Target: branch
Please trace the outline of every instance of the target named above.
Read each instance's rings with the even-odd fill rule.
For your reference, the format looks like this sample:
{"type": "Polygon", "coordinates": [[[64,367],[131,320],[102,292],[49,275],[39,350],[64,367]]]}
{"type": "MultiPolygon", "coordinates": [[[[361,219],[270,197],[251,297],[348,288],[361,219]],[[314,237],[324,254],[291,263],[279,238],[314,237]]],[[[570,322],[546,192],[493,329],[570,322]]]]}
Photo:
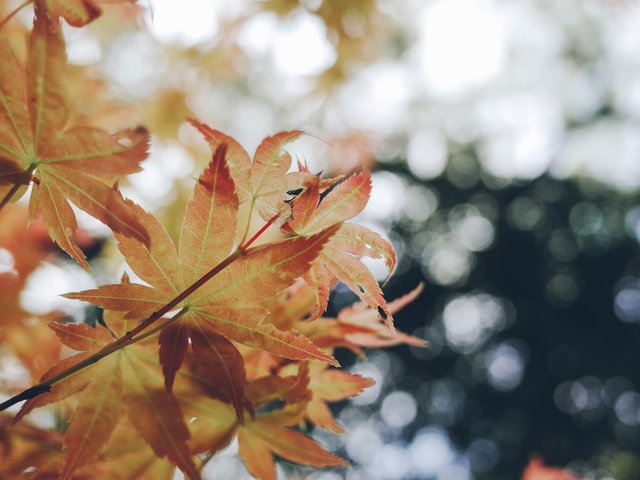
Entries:
{"type": "Polygon", "coordinates": [[[43,393],[50,392],[53,385],[67,377],[97,362],[103,358],[117,351],[140,341],[156,333],[186,313],[187,309],[183,308],[172,317],[155,328],[143,333],[152,324],[174,309],[184,300],[221,271],[246,253],[247,249],[281,216],[276,214],[257,232],[246,242],[237,248],[234,252],[206,273],[168,303],[141,322],[135,328],[89,357],[54,376],[33,386],[10,398],[0,404],[0,411],[3,411],[21,401],[34,398],[43,393]]]}

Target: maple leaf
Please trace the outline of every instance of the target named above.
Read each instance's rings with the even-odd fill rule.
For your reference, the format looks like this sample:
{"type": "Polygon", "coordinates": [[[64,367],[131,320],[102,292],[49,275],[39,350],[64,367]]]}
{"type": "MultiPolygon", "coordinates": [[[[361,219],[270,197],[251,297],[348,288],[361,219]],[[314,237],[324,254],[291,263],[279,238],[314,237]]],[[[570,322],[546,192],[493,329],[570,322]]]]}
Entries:
{"type": "MultiPolygon", "coordinates": [[[[367,303],[363,302],[342,309],[338,314],[338,321],[344,329],[344,339],[365,347],[377,348],[388,347],[403,344],[420,347],[426,346],[426,342],[422,339],[397,331],[393,335],[376,321],[378,312],[368,307],[367,303]]],[[[393,315],[415,300],[423,292],[424,284],[420,283],[416,288],[404,295],[391,301],[388,305],[388,311],[393,315]]]]}
{"type": "MultiPolygon", "coordinates": [[[[344,428],[337,423],[326,402],[337,402],[359,394],[368,387],[372,386],[375,382],[371,379],[337,369],[328,369],[326,364],[311,361],[308,369],[308,388],[311,395],[304,414],[314,425],[336,433],[345,433],[344,428]]],[[[294,364],[289,364],[280,369],[279,376],[293,373],[298,366],[294,364]]]]}
{"type": "Polygon", "coordinates": [[[318,467],[337,466],[349,466],[347,461],[327,451],[309,437],[288,427],[296,424],[300,421],[299,414],[293,416],[287,408],[261,416],[257,416],[255,420],[248,422],[242,427],[238,429],[238,438],[239,452],[250,473],[261,480],[276,480],[274,454],[292,462],[318,467]]]}
{"type": "Polygon", "coordinates": [[[40,3],[49,17],[56,22],[51,24],[57,26],[57,18],[64,18],[68,24],[77,27],[81,27],[93,21],[101,15],[102,11],[98,4],[129,3],[135,3],[136,0],[36,0],[36,3],[40,3]]]}
{"type": "MultiPolygon", "coordinates": [[[[393,331],[393,319],[377,282],[366,266],[359,261],[358,257],[384,258],[390,274],[396,264],[396,257],[392,247],[387,241],[374,232],[358,225],[344,224],[332,238],[305,278],[314,291],[316,298],[316,308],[312,318],[316,318],[326,309],[329,292],[336,278],[340,280],[377,312],[379,316],[389,328],[393,331]]],[[[321,183],[317,176],[307,181],[303,192],[299,194],[292,208],[292,219],[286,224],[287,228],[301,235],[311,235],[331,224],[348,220],[363,210],[368,200],[371,189],[371,181],[369,172],[365,171],[359,174],[353,175],[336,184],[330,185],[321,192],[321,183]]]]}
{"type": "Polygon", "coordinates": [[[368,201],[371,191],[371,179],[368,171],[347,177],[336,185],[332,185],[321,193],[319,177],[314,177],[306,182],[304,191],[300,194],[292,209],[292,219],[287,225],[300,235],[310,235],[319,231],[334,223],[348,220],[362,211],[368,201]]]}
{"type": "Polygon", "coordinates": [[[287,173],[291,166],[292,162],[291,156],[283,150],[284,146],[302,136],[303,132],[298,130],[282,132],[264,139],[257,148],[252,163],[246,150],[234,139],[217,130],[213,129],[202,123],[192,119],[190,123],[201,132],[214,152],[222,143],[228,146],[228,165],[236,184],[237,193],[240,203],[250,202],[249,211],[256,207],[263,219],[267,220],[278,213],[283,217],[288,217],[291,208],[286,201],[290,196],[288,192],[299,188],[313,176],[305,171],[287,173]]]}
{"type": "MultiPolygon", "coordinates": [[[[182,317],[160,335],[160,357],[166,381],[167,391],[171,389],[177,371],[183,362],[190,342],[203,369],[209,369],[217,375],[223,372],[227,379],[217,385],[222,396],[233,401],[240,419],[246,402],[243,398],[244,369],[230,368],[239,354],[235,352],[235,346],[221,337],[292,359],[314,359],[338,365],[334,359],[317,348],[306,338],[293,330],[282,331],[265,321],[268,312],[261,303],[290,285],[305,272],[337,228],[333,227],[308,237],[289,238],[248,250],[177,306],[184,309],[182,317]]],[[[177,249],[166,231],[155,218],[136,205],[130,204],[153,241],[149,247],[136,239],[116,233],[118,247],[135,273],[152,287],[129,284],[108,285],[66,296],[91,302],[109,310],[126,311],[130,317],[140,318],[162,307],[230,255],[236,238],[238,201],[228,163],[232,151],[222,145],[215,150],[212,160],[196,183],[193,196],[187,207],[177,249]]]]}
{"type": "Polygon", "coordinates": [[[376,383],[370,379],[336,369],[327,369],[321,366],[314,371],[312,367],[309,389],[313,392],[313,396],[306,409],[306,415],[312,423],[322,428],[338,433],[344,433],[345,429],[336,422],[326,402],[337,402],[359,394],[365,389],[376,383]]]}
{"type": "MultiPolygon", "coordinates": [[[[291,157],[281,149],[288,143],[300,137],[303,132],[299,131],[284,132],[265,139],[257,149],[252,164],[246,151],[233,138],[192,119],[191,124],[202,132],[213,150],[224,143],[229,145],[229,167],[236,182],[240,203],[250,201],[250,211],[255,204],[264,219],[268,219],[276,212],[287,218],[290,211],[291,219],[284,226],[284,230],[304,236],[314,235],[333,225],[346,221],[361,212],[367,203],[371,190],[371,179],[368,170],[345,178],[322,180],[302,167],[299,172],[286,173],[291,165],[291,157]],[[302,184],[304,187],[291,206],[286,201],[287,193],[297,190],[302,184]]],[[[377,311],[381,319],[393,330],[393,321],[379,286],[371,273],[356,257],[384,258],[390,274],[396,264],[396,256],[390,244],[377,234],[361,226],[344,224],[331,240],[305,278],[316,294],[316,307],[310,318],[318,318],[326,308],[330,291],[336,277],[341,280],[364,301],[377,311]]]]}
{"type": "MultiPolygon", "coordinates": [[[[50,392],[31,399],[25,403],[16,417],[17,421],[35,408],[59,401],[73,394],[79,394],[78,405],[69,420],[69,426],[64,438],[65,459],[60,478],[68,480],[76,469],[88,463],[103,447],[113,432],[121,417],[126,414],[138,433],[151,447],[158,457],[166,457],[192,479],[200,478],[187,443],[189,433],[176,398],[163,387],[163,377],[157,361],[157,347],[141,343],[120,350],[97,363],[53,385],[50,392]]],[[[105,315],[105,322],[109,328],[92,328],[83,324],[68,324],[51,323],[50,326],[65,345],[80,352],[59,362],[44,375],[43,381],[87,358],[114,340],[114,335],[119,338],[126,333],[134,322],[123,320],[120,315],[105,315]]]]}
{"type": "MultiPolygon", "coordinates": [[[[342,309],[338,314],[338,318],[319,318],[312,322],[306,321],[299,318],[292,322],[286,322],[292,325],[321,348],[328,348],[343,347],[351,350],[362,358],[366,358],[362,348],[376,348],[389,347],[404,344],[415,347],[424,347],[428,344],[422,339],[396,330],[392,332],[386,326],[379,323],[377,311],[372,309],[363,301],[353,306],[342,309]]],[[[388,303],[389,312],[394,314],[416,299],[423,289],[423,284],[419,284],[414,290],[388,303]]],[[[301,289],[298,293],[289,298],[289,307],[298,312],[305,311],[305,306],[314,300],[308,290],[301,289]]]]}
{"type": "Polygon", "coordinates": [[[237,434],[240,455],[252,475],[261,480],[276,480],[274,454],[295,463],[319,467],[349,465],[345,460],[327,451],[311,438],[290,428],[301,423],[304,418],[308,397],[305,393],[306,389],[306,370],[302,369],[302,374],[291,377],[283,377],[272,376],[251,382],[247,387],[247,392],[256,409],[275,399],[290,401],[282,408],[273,410],[265,414],[247,415],[243,423],[238,422],[233,413],[232,407],[215,399],[204,396],[195,396],[184,398],[185,412],[197,419],[191,424],[192,432],[191,445],[194,451],[218,451],[228,444],[237,434]]]}
{"type": "Polygon", "coordinates": [[[533,456],[530,460],[522,476],[521,480],[579,480],[581,479],[568,471],[561,468],[546,466],[541,458],[533,456]]]}
{"type": "Polygon", "coordinates": [[[146,156],[149,138],[148,133],[142,128],[122,131],[112,136],[101,130],[78,126],[70,128],[67,124],[69,115],[64,84],[65,51],[61,33],[54,31],[55,24],[43,14],[41,4],[37,1],[34,26],[29,38],[28,60],[25,67],[20,65],[6,39],[0,39],[0,111],[0,200],[15,200],[25,191],[24,187],[33,177],[34,183],[29,209],[31,220],[42,217],[52,239],[66,252],[87,270],[88,265],[82,252],[72,238],[77,226],[75,215],[69,205],[69,201],[123,235],[130,235],[145,243],[149,241],[148,235],[115,186],[111,186],[117,177],[139,171],[141,162],[146,156]]]}

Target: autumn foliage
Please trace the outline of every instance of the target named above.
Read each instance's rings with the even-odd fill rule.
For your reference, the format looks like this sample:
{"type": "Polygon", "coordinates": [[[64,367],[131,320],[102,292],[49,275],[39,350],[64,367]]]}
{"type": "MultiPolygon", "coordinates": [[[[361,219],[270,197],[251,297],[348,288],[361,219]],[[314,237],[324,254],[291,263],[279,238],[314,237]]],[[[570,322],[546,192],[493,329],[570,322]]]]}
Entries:
{"type": "Polygon", "coordinates": [[[275,479],[275,457],[314,467],[345,466],[348,462],[328,451],[306,434],[311,426],[342,433],[327,404],[355,396],[373,382],[340,369],[333,355],[336,348],[347,348],[362,356],[364,347],[382,347],[405,343],[422,346],[422,340],[394,331],[393,314],[413,299],[420,288],[388,304],[361,257],[383,258],[391,273],[397,259],[388,241],[363,226],[346,222],[365,208],[372,184],[367,170],[346,177],[322,178],[289,156],[284,147],[304,134],[300,131],[282,132],[262,140],[253,158],[232,138],[198,120],[189,121],[210,145],[211,159],[198,178],[184,213],[177,243],[157,218],[119,193],[118,179],[140,170],[151,136],[142,126],[110,134],[92,126],[77,125],[65,87],[65,46],[60,27],[61,18],[78,28],[100,16],[100,2],[88,0],[37,0],[25,63],[21,63],[7,39],[0,40],[0,247],[12,253],[15,268],[0,274],[0,300],[4,316],[0,338],[33,376],[36,384],[4,402],[3,409],[26,399],[15,417],[0,416],[0,478],[111,478],[115,479],[172,478],[176,466],[190,479],[200,478],[203,465],[236,438],[240,455],[251,474],[261,479],[275,479]],[[120,252],[136,276],[65,296],[101,307],[96,324],[61,323],[54,315],[37,318],[23,311],[17,298],[29,274],[55,249],[46,236],[82,267],[89,270],[71,203],[110,227],[120,252]],[[340,280],[363,301],[332,318],[325,317],[330,290],[340,280]],[[61,428],[49,432],[28,423],[28,413],[45,406],[56,409],[61,428]],[[18,201],[30,184],[28,213],[18,201]]]}
{"type": "Polygon", "coordinates": [[[562,468],[546,466],[542,459],[540,457],[534,456],[530,460],[522,476],[521,480],[579,480],[581,479],[568,471],[562,468]]]}

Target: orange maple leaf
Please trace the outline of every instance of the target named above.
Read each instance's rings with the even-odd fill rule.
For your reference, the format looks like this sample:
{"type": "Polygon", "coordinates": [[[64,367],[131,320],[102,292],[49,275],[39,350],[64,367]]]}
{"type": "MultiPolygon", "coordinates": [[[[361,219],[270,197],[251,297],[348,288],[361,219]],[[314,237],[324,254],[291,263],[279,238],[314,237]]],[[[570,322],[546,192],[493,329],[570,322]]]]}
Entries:
{"type": "Polygon", "coordinates": [[[279,213],[282,217],[287,218],[291,208],[285,200],[289,197],[287,193],[300,187],[313,176],[306,171],[288,172],[292,163],[291,155],[283,150],[284,146],[300,138],[305,133],[299,130],[282,132],[264,139],[257,148],[252,163],[247,152],[237,141],[221,132],[195,120],[190,120],[191,124],[201,132],[214,152],[221,144],[226,144],[228,148],[228,154],[227,159],[229,168],[236,184],[236,189],[240,203],[249,202],[249,210],[253,211],[255,206],[264,220],[268,220],[274,215],[279,213]]]}
{"type": "Polygon", "coordinates": [[[581,479],[568,471],[561,468],[546,466],[540,457],[534,456],[530,460],[522,476],[521,480],[579,480],[581,479]]]}
{"type": "Polygon", "coordinates": [[[37,4],[41,4],[47,15],[56,23],[51,24],[57,27],[59,18],[64,18],[70,26],[81,27],[93,21],[101,15],[102,11],[98,4],[131,3],[135,3],[136,0],[36,0],[37,4]]]}
{"type": "MultiPolygon", "coordinates": [[[[211,358],[236,356],[233,344],[220,341],[216,335],[290,359],[314,359],[338,365],[333,358],[314,346],[311,341],[294,330],[282,331],[264,320],[269,313],[261,303],[288,287],[304,274],[337,228],[333,227],[311,236],[290,238],[248,250],[179,305],[183,309],[181,318],[160,335],[160,355],[168,391],[172,386],[176,372],[184,361],[190,338],[196,357],[204,369],[212,367],[211,358]]],[[[152,286],[129,284],[106,285],[92,290],[70,294],[66,297],[88,301],[109,310],[126,311],[129,317],[141,318],[150,314],[169,302],[231,254],[236,236],[238,200],[228,165],[231,161],[224,145],[217,148],[209,165],[197,182],[193,196],[187,207],[177,249],[167,233],[154,217],[131,203],[132,208],[151,237],[151,245],[147,246],[138,240],[116,233],[119,248],[136,274],[152,286]]],[[[229,378],[223,384],[225,397],[233,400],[240,419],[244,401],[241,386],[244,381],[244,371],[221,368],[229,378]]]]}
{"type": "MultiPolygon", "coordinates": [[[[329,293],[336,279],[340,280],[377,312],[389,329],[393,330],[393,319],[377,282],[366,266],[360,262],[358,257],[384,258],[390,275],[396,263],[396,256],[391,245],[378,234],[362,226],[351,224],[343,224],[337,234],[333,236],[305,279],[316,295],[316,308],[311,318],[317,318],[326,309],[329,293]]],[[[367,203],[371,190],[371,179],[368,170],[346,178],[338,183],[326,185],[323,191],[320,179],[315,177],[305,183],[304,189],[295,200],[292,210],[292,218],[286,225],[289,229],[301,235],[310,235],[325,228],[329,225],[348,220],[362,211],[367,203]]]]}
{"type": "Polygon", "coordinates": [[[298,375],[287,377],[271,376],[258,379],[250,383],[247,387],[248,396],[256,409],[275,400],[286,401],[285,407],[253,416],[247,415],[242,423],[238,422],[228,404],[203,396],[184,398],[185,413],[198,419],[192,423],[192,437],[190,444],[195,452],[204,451],[216,452],[228,444],[233,437],[237,435],[240,455],[252,475],[261,480],[275,480],[276,476],[274,454],[295,463],[318,467],[335,466],[349,466],[347,461],[329,452],[308,436],[290,428],[303,422],[309,397],[305,387],[308,381],[307,371],[303,366],[298,375]]]}
{"type": "MultiPolygon", "coordinates": [[[[236,184],[240,203],[249,202],[250,212],[255,205],[265,220],[277,213],[286,218],[290,215],[291,219],[285,224],[285,230],[304,236],[314,235],[330,226],[346,221],[361,212],[367,203],[371,190],[371,178],[368,171],[344,178],[321,180],[302,165],[299,172],[287,173],[293,161],[288,153],[282,151],[283,146],[299,138],[304,132],[298,131],[284,132],[264,140],[257,149],[252,164],[247,153],[234,139],[195,120],[191,120],[191,124],[201,131],[213,149],[224,143],[228,145],[229,152],[228,159],[229,167],[236,184]],[[287,192],[301,190],[291,207],[285,200],[287,192]]],[[[338,235],[331,239],[321,255],[305,278],[316,294],[316,307],[310,318],[318,318],[326,308],[330,289],[338,278],[364,301],[374,309],[389,328],[393,331],[393,320],[378,284],[372,274],[356,257],[365,256],[384,259],[390,274],[396,264],[396,257],[391,245],[376,233],[357,225],[343,225],[338,235]]]]}
{"type": "MultiPolygon", "coordinates": [[[[124,348],[88,368],[84,369],[52,386],[51,391],[29,400],[24,404],[15,420],[17,421],[35,408],[59,401],[71,395],[79,394],[78,405],[69,420],[70,424],[64,436],[65,459],[60,478],[69,480],[75,470],[91,461],[109,439],[122,417],[126,414],[138,433],[151,447],[158,457],[165,457],[180,468],[191,480],[200,478],[187,443],[190,436],[177,399],[164,388],[162,374],[157,361],[157,347],[145,342],[124,348]]],[[[108,312],[105,316],[106,329],[102,327],[92,328],[83,324],[68,324],[51,323],[50,326],[65,345],[80,352],[57,363],[44,375],[42,380],[49,378],[85,359],[114,340],[126,334],[135,322],[124,320],[121,315],[108,312]]]]}
{"type": "Polygon", "coordinates": [[[34,183],[29,210],[31,220],[42,217],[52,239],[65,251],[84,267],[88,268],[84,254],[71,238],[77,228],[76,219],[68,201],[109,226],[112,230],[148,243],[150,237],[113,184],[117,178],[140,170],[140,163],[146,156],[149,138],[148,133],[141,128],[119,132],[112,136],[101,130],[88,127],[69,127],[67,123],[69,115],[64,84],[65,52],[61,34],[51,27],[56,23],[48,19],[36,2],[36,14],[29,42],[28,60],[25,67],[19,64],[7,40],[0,38],[0,56],[4,59],[0,64],[0,122],[4,126],[0,132],[0,201],[17,200],[33,177],[34,183]]]}
{"type": "MultiPolygon", "coordinates": [[[[341,370],[327,367],[327,365],[311,361],[308,367],[308,379],[309,401],[306,406],[305,413],[306,418],[314,425],[336,433],[345,433],[344,428],[338,424],[326,402],[337,402],[357,395],[375,383],[372,379],[367,378],[341,370]]],[[[277,374],[284,375],[292,373],[299,367],[295,363],[284,366],[277,374]]]]}

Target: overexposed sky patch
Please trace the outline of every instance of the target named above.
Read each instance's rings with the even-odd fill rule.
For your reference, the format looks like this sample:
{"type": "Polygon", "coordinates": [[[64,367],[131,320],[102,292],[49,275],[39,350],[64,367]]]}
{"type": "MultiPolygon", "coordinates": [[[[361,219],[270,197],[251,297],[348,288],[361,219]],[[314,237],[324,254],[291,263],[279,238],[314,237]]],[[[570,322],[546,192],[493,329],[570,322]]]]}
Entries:
{"type": "Polygon", "coordinates": [[[492,0],[440,0],[429,5],[424,12],[420,27],[422,35],[419,53],[425,79],[431,93],[435,95],[447,95],[463,93],[472,88],[486,83],[499,73],[505,59],[506,50],[504,21],[499,10],[492,0]]]}
{"type": "Polygon", "coordinates": [[[218,30],[218,16],[216,6],[218,2],[211,0],[183,0],[179,2],[174,0],[147,0],[150,6],[147,21],[149,29],[153,36],[164,43],[178,43],[184,46],[192,46],[213,39],[218,30]]]}

